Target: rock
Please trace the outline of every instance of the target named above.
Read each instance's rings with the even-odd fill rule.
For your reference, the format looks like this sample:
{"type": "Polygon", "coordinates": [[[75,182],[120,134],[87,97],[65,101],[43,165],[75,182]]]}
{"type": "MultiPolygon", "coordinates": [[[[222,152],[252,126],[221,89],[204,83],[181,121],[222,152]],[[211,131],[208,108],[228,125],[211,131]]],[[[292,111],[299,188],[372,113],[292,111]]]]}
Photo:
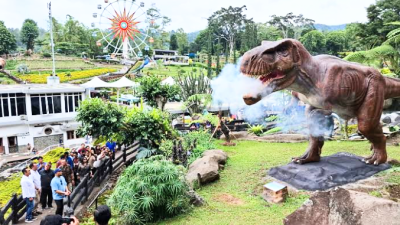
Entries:
{"type": "Polygon", "coordinates": [[[390,124],[391,123],[391,119],[390,116],[385,116],[384,118],[383,116],[382,122],[386,124],[390,124]]]}
{"type": "Polygon", "coordinates": [[[219,179],[219,174],[218,170],[225,164],[228,157],[226,153],[221,150],[208,150],[203,153],[202,157],[196,160],[191,164],[190,164],[188,173],[186,175],[186,179],[191,186],[193,187],[196,183],[202,185],[200,184],[205,184],[219,179]]]}
{"type": "Polygon", "coordinates": [[[355,136],[353,136],[349,137],[349,140],[360,140],[364,138],[358,135],[355,136]]]}
{"type": "Polygon", "coordinates": [[[206,203],[205,202],[204,199],[193,190],[190,190],[188,193],[188,194],[190,198],[190,204],[191,204],[197,207],[202,206],[206,203]]]}
{"type": "Polygon", "coordinates": [[[284,225],[367,225],[374,225],[378,224],[393,225],[398,225],[400,220],[400,204],[390,200],[374,197],[365,193],[348,190],[342,188],[338,188],[327,192],[317,192],[298,209],[283,220],[284,225]]]}

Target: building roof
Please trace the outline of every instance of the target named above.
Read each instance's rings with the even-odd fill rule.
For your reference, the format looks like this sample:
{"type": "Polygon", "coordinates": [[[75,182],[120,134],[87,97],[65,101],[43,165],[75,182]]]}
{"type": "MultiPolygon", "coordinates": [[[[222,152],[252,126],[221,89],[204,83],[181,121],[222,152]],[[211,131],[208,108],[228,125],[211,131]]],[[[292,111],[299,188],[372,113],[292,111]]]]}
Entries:
{"type": "Polygon", "coordinates": [[[166,50],[158,49],[154,49],[154,51],[162,52],[166,52],[175,53],[179,51],[173,50],[166,50]]]}
{"type": "Polygon", "coordinates": [[[18,93],[35,94],[56,93],[63,93],[80,92],[84,92],[85,90],[84,88],[77,85],[64,83],[62,84],[55,85],[39,84],[27,84],[5,85],[0,85],[0,93],[18,93]]]}

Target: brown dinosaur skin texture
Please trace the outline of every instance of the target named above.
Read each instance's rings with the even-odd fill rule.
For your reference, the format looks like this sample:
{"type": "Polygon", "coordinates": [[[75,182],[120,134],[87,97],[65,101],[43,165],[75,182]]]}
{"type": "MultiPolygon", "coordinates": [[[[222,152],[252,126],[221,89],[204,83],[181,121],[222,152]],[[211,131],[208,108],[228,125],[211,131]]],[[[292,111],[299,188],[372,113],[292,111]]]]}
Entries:
{"type": "Polygon", "coordinates": [[[363,160],[367,163],[378,165],[387,161],[386,144],[386,139],[383,134],[380,119],[385,99],[396,97],[400,96],[400,80],[382,76],[376,69],[359,64],[345,61],[333,56],[326,55],[312,56],[299,41],[292,39],[284,39],[276,42],[263,41],[262,45],[247,52],[243,57],[240,70],[244,75],[259,78],[263,83],[263,90],[242,97],[247,105],[251,105],[256,103],[266,96],[273,92],[285,89],[297,92],[297,97],[308,105],[306,112],[309,121],[310,137],[309,147],[303,156],[293,158],[294,162],[300,164],[319,161],[321,152],[324,142],[324,137],[317,131],[321,128],[314,122],[333,112],[345,119],[357,117],[359,130],[372,144],[373,154],[363,160]]]}

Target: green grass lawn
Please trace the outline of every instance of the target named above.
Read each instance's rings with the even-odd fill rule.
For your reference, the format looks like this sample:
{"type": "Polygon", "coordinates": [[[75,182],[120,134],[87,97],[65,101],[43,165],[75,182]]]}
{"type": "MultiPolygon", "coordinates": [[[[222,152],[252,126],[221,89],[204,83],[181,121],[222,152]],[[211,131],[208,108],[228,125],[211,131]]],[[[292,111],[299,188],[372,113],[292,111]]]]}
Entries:
{"type": "MultiPolygon", "coordinates": [[[[238,143],[237,147],[230,147],[218,146],[229,154],[229,159],[225,169],[220,174],[220,180],[201,188],[198,192],[207,202],[206,206],[194,208],[190,213],[160,222],[160,224],[205,224],[209,225],[240,224],[282,224],[282,219],[297,209],[308,197],[307,193],[302,192],[288,198],[286,203],[279,205],[271,205],[265,202],[260,196],[262,189],[262,185],[268,182],[262,180],[269,168],[288,163],[292,157],[301,155],[307,147],[307,143],[265,143],[259,142],[246,141],[238,143]],[[227,200],[226,196],[234,196],[233,200],[227,200]]],[[[362,156],[366,156],[370,154],[368,142],[326,142],[322,153],[324,156],[344,151],[362,156]]],[[[388,146],[388,151],[389,157],[400,160],[400,147],[388,146]]]]}
{"type": "Polygon", "coordinates": [[[186,66],[180,66],[182,67],[174,66],[161,66],[157,67],[150,67],[143,69],[143,74],[155,75],[165,78],[170,77],[168,76],[174,77],[178,75],[178,71],[182,70],[185,71],[186,75],[189,72],[193,72],[193,68],[194,69],[197,71],[194,73],[198,74],[201,69],[203,72],[203,73],[207,73],[207,70],[203,68],[198,67],[186,66]]]}
{"type": "MultiPolygon", "coordinates": [[[[31,70],[51,70],[52,66],[52,60],[48,59],[44,60],[44,59],[37,59],[32,60],[10,60],[7,64],[6,69],[9,70],[16,70],[18,66],[18,65],[23,64],[27,65],[30,71],[31,70]]],[[[61,69],[83,69],[94,68],[95,66],[84,62],[82,59],[66,60],[58,60],[60,59],[56,60],[56,68],[61,69]]]]}

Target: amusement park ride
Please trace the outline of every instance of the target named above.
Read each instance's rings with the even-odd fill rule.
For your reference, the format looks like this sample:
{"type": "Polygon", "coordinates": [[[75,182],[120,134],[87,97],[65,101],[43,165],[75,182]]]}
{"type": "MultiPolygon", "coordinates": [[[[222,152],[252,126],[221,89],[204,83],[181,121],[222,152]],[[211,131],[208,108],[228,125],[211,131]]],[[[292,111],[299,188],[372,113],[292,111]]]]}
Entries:
{"type": "Polygon", "coordinates": [[[148,57],[142,51],[148,52],[150,49],[149,45],[154,42],[153,36],[156,32],[155,26],[156,20],[161,17],[149,14],[144,10],[145,4],[144,2],[138,2],[135,0],[104,0],[104,4],[98,4],[96,9],[100,12],[93,13],[93,18],[98,19],[98,23],[92,22],[91,27],[99,29],[91,35],[94,37],[100,36],[96,43],[100,48],[102,45],[104,53],[111,53],[111,58],[121,58],[121,63],[132,66],[144,58],[143,63],[140,67],[144,67],[149,61],[148,57]]]}

